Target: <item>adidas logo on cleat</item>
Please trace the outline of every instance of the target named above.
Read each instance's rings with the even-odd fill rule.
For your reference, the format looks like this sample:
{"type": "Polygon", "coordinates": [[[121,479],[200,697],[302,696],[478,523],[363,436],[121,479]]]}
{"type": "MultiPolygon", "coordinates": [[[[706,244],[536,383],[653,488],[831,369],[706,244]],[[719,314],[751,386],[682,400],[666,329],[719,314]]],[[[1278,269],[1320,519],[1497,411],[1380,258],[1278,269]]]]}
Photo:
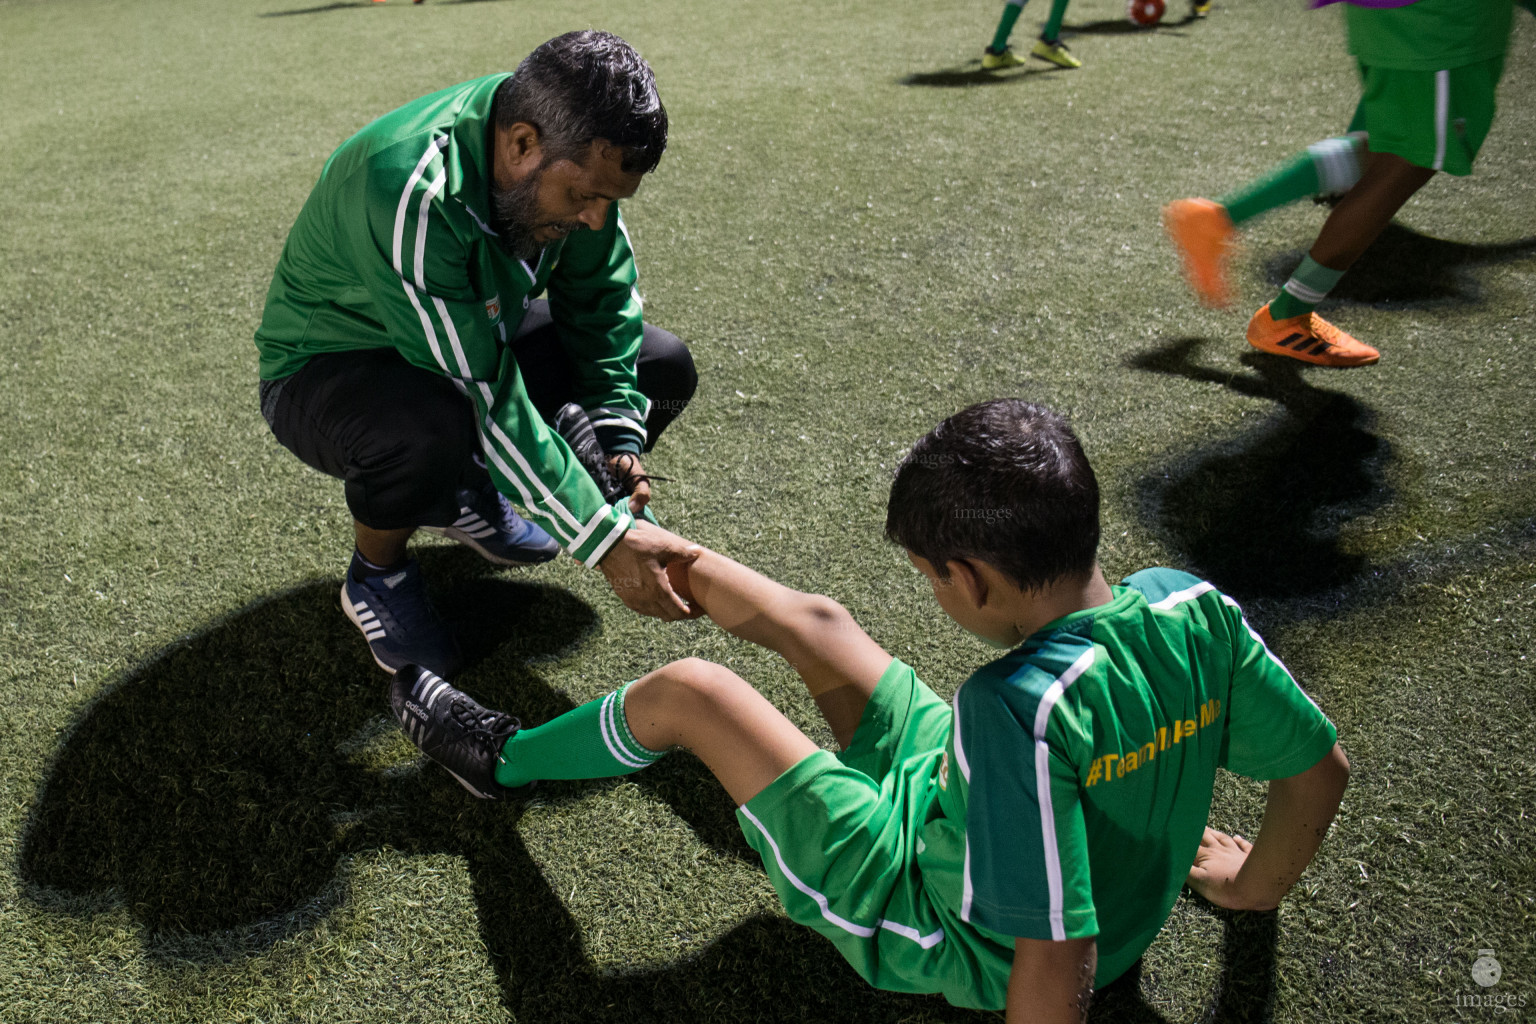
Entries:
{"type": "Polygon", "coordinates": [[[393,715],[402,726],[408,739],[421,751],[444,768],[469,791],[479,798],[500,799],[504,792],[495,779],[495,766],[502,758],[502,747],[521,728],[517,718],[485,708],[438,676],[413,664],[402,666],[390,685],[390,704],[393,715]]]}
{"type": "Polygon", "coordinates": [[[1254,348],[1273,354],[1294,358],[1317,365],[1344,367],[1369,365],[1379,361],[1379,353],[1373,348],[1358,341],[1314,313],[1307,313],[1274,321],[1269,306],[1265,305],[1251,318],[1247,332],[1247,340],[1254,348]]]}
{"type": "Polygon", "coordinates": [[[1303,351],[1314,355],[1323,353],[1333,346],[1326,340],[1299,333],[1293,333],[1277,343],[1279,347],[1290,348],[1294,345],[1297,351],[1303,351]],[[1305,343],[1315,341],[1310,347],[1305,343]]]}

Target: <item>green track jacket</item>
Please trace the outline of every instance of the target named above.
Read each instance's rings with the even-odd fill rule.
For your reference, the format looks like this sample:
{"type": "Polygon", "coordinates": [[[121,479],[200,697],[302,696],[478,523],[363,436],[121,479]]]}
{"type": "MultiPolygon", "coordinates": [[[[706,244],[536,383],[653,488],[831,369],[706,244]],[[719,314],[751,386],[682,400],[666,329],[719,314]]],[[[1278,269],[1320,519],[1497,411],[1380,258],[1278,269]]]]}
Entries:
{"type": "Polygon", "coordinates": [[[634,522],[624,500],[609,506],[562,438],[550,431],[529,400],[509,346],[531,298],[546,290],[561,340],[574,364],[578,402],[587,408],[608,452],[641,451],[648,401],[637,391],[635,366],[642,333],[642,313],[631,246],[615,203],[602,230],[577,232],[544,248],[536,265],[514,259],[499,249],[489,224],[492,101],[503,74],[470,81],[413,101],[369,124],[332,154],[286,241],[256,335],[262,379],[285,378],[320,353],[393,346],[412,364],[450,377],[474,403],[487,466],[498,487],[521,505],[575,557],[593,566],[634,522]]]}

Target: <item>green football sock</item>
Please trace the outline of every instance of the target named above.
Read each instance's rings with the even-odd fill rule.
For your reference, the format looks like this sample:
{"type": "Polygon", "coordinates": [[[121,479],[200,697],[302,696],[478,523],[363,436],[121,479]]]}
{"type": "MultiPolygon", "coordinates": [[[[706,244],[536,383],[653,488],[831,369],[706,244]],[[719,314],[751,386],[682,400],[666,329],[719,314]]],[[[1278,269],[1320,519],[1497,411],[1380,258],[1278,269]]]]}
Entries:
{"type": "Polygon", "coordinates": [[[1064,14],[1070,0],[1053,0],[1052,7],[1047,21],[1041,33],[1041,38],[1053,42],[1058,42],[1064,14]]]}
{"type": "Polygon", "coordinates": [[[632,682],[603,697],[587,703],[542,725],[515,733],[503,746],[501,762],[495,768],[496,782],[507,787],[517,787],[538,779],[592,779],[627,775],[649,766],[667,752],[650,750],[639,743],[630,732],[623,710],[624,696],[632,682]]]}
{"type": "Polygon", "coordinates": [[[1269,306],[1271,319],[1279,320],[1311,312],[1343,276],[1344,271],[1331,269],[1316,262],[1308,254],[1269,306]]]}
{"type": "Polygon", "coordinates": [[[1022,11],[1024,0],[1008,0],[989,49],[996,53],[1000,53],[1007,48],[1009,38],[1016,22],[1022,11]]]}
{"type": "Polygon", "coordinates": [[[1351,188],[1360,177],[1364,136],[1343,136],[1321,140],[1277,166],[1267,174],[1217,201],[1226,209],[1234,224],[1239,224],[1263,213],[1313,195],[1342,193],[1351,188]]]}

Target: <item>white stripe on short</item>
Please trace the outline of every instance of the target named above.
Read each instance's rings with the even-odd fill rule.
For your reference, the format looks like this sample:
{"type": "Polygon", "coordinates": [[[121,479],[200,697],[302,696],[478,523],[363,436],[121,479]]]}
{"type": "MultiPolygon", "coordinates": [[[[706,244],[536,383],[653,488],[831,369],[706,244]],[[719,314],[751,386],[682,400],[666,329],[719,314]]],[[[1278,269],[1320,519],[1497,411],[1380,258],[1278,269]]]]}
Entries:
{"type": "Polygon", "coordinates": [[[1449,107],[1449,70],[1436,71],[1435,80],[1436,95],[1435,102],[1435,124],[1436,150],[1432,167],[1436,171],[1442,170],[1446,151],[1449,107]]]}
{"type": "Polygon", "coordinates": [[[942,928],[926,935],[907,925],[881,918],[872,926],[862,926],[846,919],[832,911],[827,897],[804,882],[787,865],[777,842],[760,821],[747,807],[743,806],[739,810],[755,826],[768,842],[780,871],[793,886],[816,903],[823,918],[845,932],[863,938],[873,937],[877,929],[884,929],[917,943],[921,948],[928,949],[943,941],[945,934],[942,928]]]}

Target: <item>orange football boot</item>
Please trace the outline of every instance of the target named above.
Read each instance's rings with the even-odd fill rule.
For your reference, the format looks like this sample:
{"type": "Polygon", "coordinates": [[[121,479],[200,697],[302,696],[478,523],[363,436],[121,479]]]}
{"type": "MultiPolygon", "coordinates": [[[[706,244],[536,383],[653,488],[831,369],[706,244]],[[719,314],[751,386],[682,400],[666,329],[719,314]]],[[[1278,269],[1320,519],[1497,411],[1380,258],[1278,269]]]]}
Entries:
{"type": "Polygon", "coordinates": [[[1314,313],[1307,313],[1279,320],[1272,319],[1267,303],[1255,313],[1247,329],[1247,341],[1253,347],[1267,353],[1284,356],[1323,366],[1350,367],[1375,364],[1381,356],[1376,349],[1359,341],[1314,313]]]}
{"type": "Polygon", "coordinates": [[[1235,243],[1236,231],[1224,207],[1213,201],[1201,198],[1187,198],[1169,203],[1163,210],[1163,220],[1166,231],[1179,252],[1185,277],[1201,301],[1208,306],[1225,308],[1231,305],[1231,291],[1227,276],[1227,260],[1235,243]]]}

